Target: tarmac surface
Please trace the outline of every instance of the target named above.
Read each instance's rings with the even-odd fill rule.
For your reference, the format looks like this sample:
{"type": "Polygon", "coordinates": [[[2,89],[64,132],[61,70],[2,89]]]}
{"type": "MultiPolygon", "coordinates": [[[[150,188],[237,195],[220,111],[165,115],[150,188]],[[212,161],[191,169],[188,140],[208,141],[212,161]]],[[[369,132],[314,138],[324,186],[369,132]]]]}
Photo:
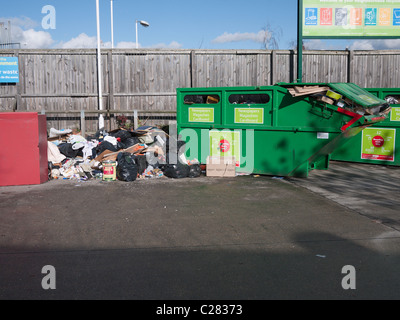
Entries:
{"type": "Polygon", "coordinates": [[[0,187],[0,300],[89,300],[222,300],[329,299],[400,299],[400,167],[331,162],[329,171],[312,171],[307,179],[260,176],[239,176],[232,178],[213,178],[207,177],[179,179],[163,178],[122,182],[52,180],[41,185],[0,187]],[[51,272],[41,269],[45,266],[54,266],[54,278],[49,278],[51,272]],[[43,289],[43,283],[55,283],[55,289],[43,289]]]}

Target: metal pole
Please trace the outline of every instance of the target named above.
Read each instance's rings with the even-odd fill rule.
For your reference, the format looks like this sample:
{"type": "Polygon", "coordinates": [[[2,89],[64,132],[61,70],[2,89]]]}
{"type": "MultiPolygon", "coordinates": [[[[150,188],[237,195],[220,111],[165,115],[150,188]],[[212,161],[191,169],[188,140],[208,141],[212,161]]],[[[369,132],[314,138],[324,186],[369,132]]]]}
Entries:
{"type": "Polygon", "coordinates": [[[109,0],[111,1],[111,45],[112,45],[111,47],[113,50],[114,46],[114,38],[113,23],[113,0],[109,0]]]}
{"type": "Polygon", "coordinates": [[[303,30],[303,0],[298,0],[298,31],[297,52],[297,82],[302,82],[302,65],[303,45],[303,34],[302,36],[303,30]]]}
{"type": "Polygon", "coordinates": [[[136,23],[136,49],[138,49],[138,24],[137,26],[138,22],[137,19],[135,25],[136,23]]]}
{"type": "MultiPolygon", "coordinates": [[[[102,74],[101,69],[102,71],[101,64],[101,50],[100,31],[100,27],[99,6],[99,0],[96,0],[96,4],[97,26],[97,53],[98,75],[98,97],[99,111],[103,110],[102,99],[102,74]]],[[[99,119],[99,129],[105,128],[104,127],[104,119],[103,114],[100,114],[99,119]]]]}

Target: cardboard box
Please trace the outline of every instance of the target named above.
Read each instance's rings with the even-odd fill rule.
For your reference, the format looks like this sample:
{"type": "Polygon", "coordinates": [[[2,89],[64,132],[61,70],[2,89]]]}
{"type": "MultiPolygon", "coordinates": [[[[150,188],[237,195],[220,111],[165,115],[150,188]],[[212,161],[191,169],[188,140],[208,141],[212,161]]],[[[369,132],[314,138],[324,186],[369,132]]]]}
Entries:
{"type": "Polygon", "coordinates": [[[206,168],[206,176],[213,177],[235,177],[236,173],[236,161],[235,157],[225,157],[213,156],[209,156],[207,157],[206,168]]]}

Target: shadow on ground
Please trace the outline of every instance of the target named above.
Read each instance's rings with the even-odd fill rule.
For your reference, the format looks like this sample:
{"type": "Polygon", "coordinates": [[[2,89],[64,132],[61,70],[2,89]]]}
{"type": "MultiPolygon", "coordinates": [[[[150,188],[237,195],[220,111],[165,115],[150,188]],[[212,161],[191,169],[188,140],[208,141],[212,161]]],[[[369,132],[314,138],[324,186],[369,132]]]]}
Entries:
{"type": "Polygon", "coordinates": [[[296,299],[398,299],[400,282],[399,263],[400,232],[336,203],[287,180],[268,177],[244,176],[233,178],[166,179],[128,183],[95,181],[83,183],[68,181],[54,181],[38,186],[0,188],[0,299],[95,299],[176,300],[214,299],[221,300],[296,299]],[[342,267],[352,264],[356,271],[356,290],[344,290],[342,286],[342,267]],[[44,290],[40,284],[45,276],[41,271],[44,265],[53,265],[56,271],[56,290],[44,290]]]}

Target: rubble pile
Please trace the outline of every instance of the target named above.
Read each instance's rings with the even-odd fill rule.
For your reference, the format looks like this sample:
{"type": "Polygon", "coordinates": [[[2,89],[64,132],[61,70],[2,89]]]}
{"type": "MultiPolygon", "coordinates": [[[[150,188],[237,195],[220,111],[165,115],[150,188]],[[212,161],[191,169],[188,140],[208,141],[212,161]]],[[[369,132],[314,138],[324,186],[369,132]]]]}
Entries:
{"type": "Polygon", "coordinates": [[[65,129],[59,130],[51,127],[48,137],[48,151],[49,179],[66,179],[84,181],[92,179],[132,181],[139,179],[164,178],[162,177],[174,178],[199,177],[202,173],[199,162],[195,160],[186,160],[184,153],[186,143],[170,136],[164,130],[153,126],[144,126],[130,132],[124,128],[117,129],[109,132],[102,130],[97,131],[93,136],[83,137],[78,130],[65,129]]]}
{"type": "MultiPolygon", "coordinates": [[[[334,105],[340,108],[353,112],[362,116],[375,116],[377,115],[384,116],[388,115],[391,109],[389,104],[394,102],[397,99],[387,100],[387,104],[380,104],[367,108],[361,105],[356,101],[339,93],[334,91],[330,86],[312,85],[294,85],[288,87],[289,93],[294,97],[300,97],[309,96],[316,100],[327,104],[334,105]]],[[[359,91],[349,92],[358,96],[359,99],[365,103],[369,103],[373,104],[376,102],[376,98],[371,95],[359,95],[359,91]]]]}

